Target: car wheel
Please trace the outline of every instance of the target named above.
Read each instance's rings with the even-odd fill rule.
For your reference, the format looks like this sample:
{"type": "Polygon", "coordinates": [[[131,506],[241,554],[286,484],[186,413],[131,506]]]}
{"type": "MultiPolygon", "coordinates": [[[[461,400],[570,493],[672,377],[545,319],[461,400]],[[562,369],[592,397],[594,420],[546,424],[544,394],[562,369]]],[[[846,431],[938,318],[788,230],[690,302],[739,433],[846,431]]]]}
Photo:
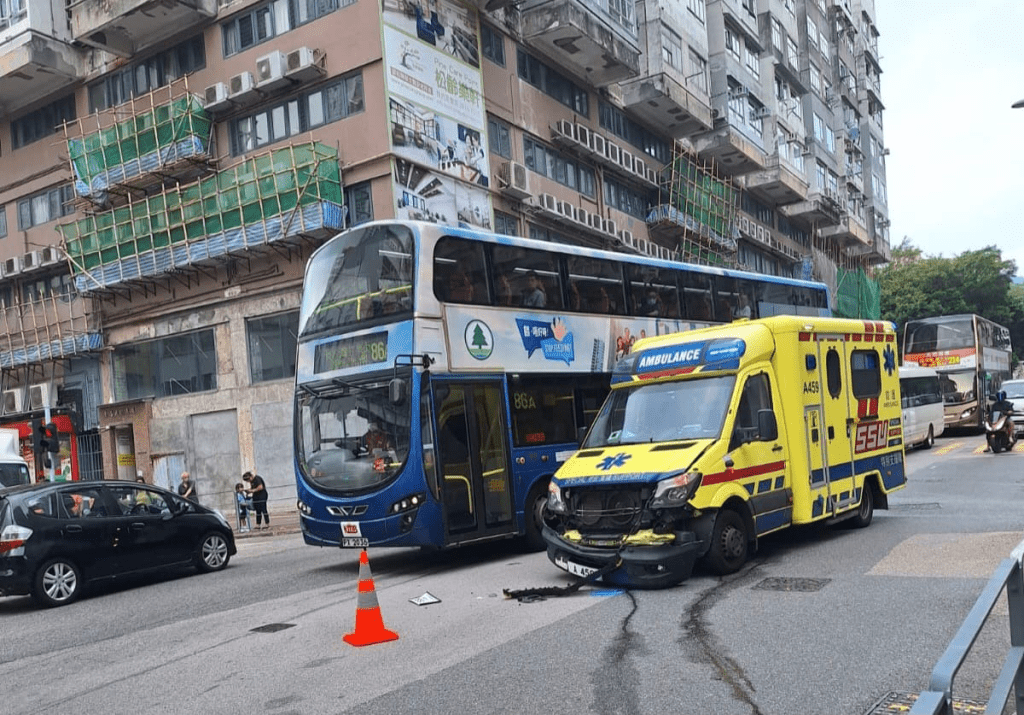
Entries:
{"type": "Polygon", "coordinates": [[[69,604],[78,598],[82,589],[82,579],[80,569],[72,562],[63,558],[55,558],[45,563],[36,573],[33,585],[32,595],[38,602],[47,607],[54,607],[69,604]]]}
{"type": "Polygon", "coordinates": [[[925,441],[921,444],[924,449],[929,449],[933,446],[935,441],[933,427],[929,426],[928,434],[925,441]]]}
{"type": "Polygon", "coordinates": [[[525,535],[523,540],[525,549],[532,552],[537,552],[546,550],[546,544],[542,536],[542,531],[544,523],[544,513],[548,492],[548,480],[543,480],[532,489],[526,503],[530,510],[525,515],[525,535]]]}
{"type": "Polygon", "coordinates": [[[870,484],[865,482],[861,488],[862,495],[860,503],[856,514],[851,521],[851,526],[858,528],[864,528],[870,525],[873,517],[873,491],[870,484]]]}
{"type": "Polygon", "coordinates": [[[197,569],[201,572],[211,572],[224,569],[228,564],[230,556],[226,538],[218,532],[208,532],[200,541],[195,556],[195,562],[197,569]]]}
{"type": "Polygon", "coordinates": [[[710,548],[703,560],[714,573],[721,575],[733,573],[739,570],[747,560],[749,545],[749,539],[744,519],[736,512],[729,509],[723,509],[718,513],[712,533],[710,548]]]}

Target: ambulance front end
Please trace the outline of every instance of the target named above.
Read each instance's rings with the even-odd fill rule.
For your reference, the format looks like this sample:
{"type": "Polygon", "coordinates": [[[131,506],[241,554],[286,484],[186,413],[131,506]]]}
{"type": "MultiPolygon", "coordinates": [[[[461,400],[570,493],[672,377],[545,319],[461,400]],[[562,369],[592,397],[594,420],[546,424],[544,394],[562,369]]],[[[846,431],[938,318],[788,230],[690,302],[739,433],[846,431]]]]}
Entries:
{"type": "Polygon", "coordinates": [[[634,588],[660,588],[674,585],[689,577],[696,561],[707,549],[697,523],[700,516],[692,501],[707,470],[722,462],[729,444],[722,437],[737,383],[737,374],[748,344],[737,337],[698,337],[698,330],[684,341],[677,337],[654,338],[638,343],[633,354],[619,361],[613,374],[611,391],[580,450],[560,468],[550,483],[544,536],[550,561],[576,576],[591,576],[598,570],[605,583],[634,588]]]}

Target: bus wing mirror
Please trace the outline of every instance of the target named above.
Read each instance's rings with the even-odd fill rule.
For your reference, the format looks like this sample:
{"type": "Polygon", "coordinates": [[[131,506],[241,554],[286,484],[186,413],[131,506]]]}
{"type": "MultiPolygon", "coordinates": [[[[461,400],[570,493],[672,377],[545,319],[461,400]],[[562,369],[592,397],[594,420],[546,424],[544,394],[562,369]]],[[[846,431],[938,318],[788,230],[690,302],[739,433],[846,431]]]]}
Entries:
{"type": "Polygon", "coordinates": [[[758,429],[761,441],[773,441],[778,439],[778,428],[776,418],[774,412],[769,409],[763,409],[758,411],[758,429]]]}
{"type": "Polygon", "coordinates": [[[401,404],[405,401],[406,393],[406,383],[404,379],[398,378],[393,378],[389,383],[389,398],[391,403],[397,405],[401,404]]]}

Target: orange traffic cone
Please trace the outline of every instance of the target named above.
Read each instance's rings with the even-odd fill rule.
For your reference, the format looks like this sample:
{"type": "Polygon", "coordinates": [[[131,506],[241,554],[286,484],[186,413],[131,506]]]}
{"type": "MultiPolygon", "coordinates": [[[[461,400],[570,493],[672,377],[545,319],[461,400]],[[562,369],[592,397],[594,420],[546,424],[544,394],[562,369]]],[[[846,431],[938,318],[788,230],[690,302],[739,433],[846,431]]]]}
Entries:
{"type": "Polygon", "coordinates": [[[388,630],[384,626],[381,615],[370,570],[367,552],[364,548],[360,555],[360,561],[358,591],[356,609],[355,632],[343,635],[343,640],[353,646],[362,646],[380,643],[398,639],[398,634],[388,630]]]}

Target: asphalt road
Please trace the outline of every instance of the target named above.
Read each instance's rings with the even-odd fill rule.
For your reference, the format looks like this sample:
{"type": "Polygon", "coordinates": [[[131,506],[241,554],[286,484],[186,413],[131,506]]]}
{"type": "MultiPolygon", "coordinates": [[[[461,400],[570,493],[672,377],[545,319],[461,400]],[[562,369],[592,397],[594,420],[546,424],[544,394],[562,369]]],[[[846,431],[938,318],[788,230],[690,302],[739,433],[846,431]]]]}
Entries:
{"type": "MultiPolygon", "coordinates": [[[[678,588],[661,591],[584,590],[574,596],[522,603],[502,598],[502,589],[565,584],[568,579],[540,554],[523,554],[510,545],[442,553],[370,550],[371,568],[383,623],[401,637],[396,641],[354,649],[341,639],[354,625],[359,552],[308,548],[297,535],[245,540],[226,572],[201,576],[177,575],[116,585],[64,609],[40,610],[28,598],[0,598],[0,713],[533,713],[785,715],[792,713],[894,714],[928,683],[929,674],[998,563],[1021,539],[1024,453],[985,455],[981,436],[943,437],[932,450],[908,453],[910,482],[866,530],[809,527],[769,537],[746,569],[725,579],[699,573],[678,588]],[[429,592],[441,602],[420,607],[409,600],[429,592]]],[[[1004,601],[956,680],[955,695],[966,702],[986,699],[1010,643],[1004,601]]]]}

